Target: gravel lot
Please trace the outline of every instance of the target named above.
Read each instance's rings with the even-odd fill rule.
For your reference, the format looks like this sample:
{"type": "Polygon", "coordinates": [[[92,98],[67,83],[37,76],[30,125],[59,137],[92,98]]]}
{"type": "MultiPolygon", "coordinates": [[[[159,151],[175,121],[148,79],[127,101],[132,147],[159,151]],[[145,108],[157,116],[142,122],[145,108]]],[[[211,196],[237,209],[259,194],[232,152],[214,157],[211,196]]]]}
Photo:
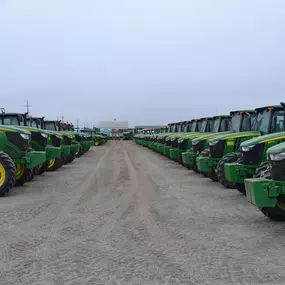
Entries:
{"type": "Polygon", "coordinates": [[[220,185],[187,170],[166,158],[131,142],[116,141],[92,150],[70,165],[64,167],[54,173],[47,173],[21,188],[15,188],[9,196],[0,200],[0,221],[1,225],[0,244],[0,284],[50,284],[54,285],[67,284],[144,284],[207,284],[211,285],[246,284],[285,284],[285,247],[284,243],[285,227],[283,223],[270,222],[241,196],[237,191],[224,189],[220,185]]]}

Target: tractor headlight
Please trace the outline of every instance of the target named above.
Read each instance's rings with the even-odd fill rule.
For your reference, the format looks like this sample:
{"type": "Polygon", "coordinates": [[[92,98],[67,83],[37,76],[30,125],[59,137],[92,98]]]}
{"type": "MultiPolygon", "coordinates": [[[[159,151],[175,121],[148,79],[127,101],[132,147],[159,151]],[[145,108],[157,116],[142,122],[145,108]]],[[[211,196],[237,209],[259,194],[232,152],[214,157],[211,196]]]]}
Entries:
{"type": "Polygon", "coordinates": [[[62,139],[62,137],[58,135],[54,135],[59,139],[62,139]]]}
{"type": "Polygon", "coordinates": [[[285,159],[285,152],[280,152],[282,153],[271,154],[269,155],[271,160],[274,161],[280,161],[285,159]]]}
{"type": "Polygon", "coordinates": [[[44,138],[48,138],[48,135],[43,133],[41,133],[41,136],[44,138]]]}
{"type": "Polygon", "coordinates": [[[200,142],[198,141],[192,141],[192,146],[194,146],[198,144],[200,142]]]}
{"type": "Polygon", "coordinates": [[[178,143],[182,143],[184,140],[185,139],[180,139],[179,138],[178,143]]]}
{"type": "Polygon", "coordinates": [[[219,141],[220,140],[216,140],[208,143],[210,144],[208,145],[212,146],[216,145],[219,141]]]}
{"type": "Polygon", "coordinates": [[[242,152],[248,152],[254,149],[255,145],[251,146],[249,146],[241,147],[242,152]]]}
{"type": "Polygon", "coordinates": [[[23,139],[28,140],[29,140],[30,136],[27,134],[25,134],[21,133],[20,135],[23,139]]]}

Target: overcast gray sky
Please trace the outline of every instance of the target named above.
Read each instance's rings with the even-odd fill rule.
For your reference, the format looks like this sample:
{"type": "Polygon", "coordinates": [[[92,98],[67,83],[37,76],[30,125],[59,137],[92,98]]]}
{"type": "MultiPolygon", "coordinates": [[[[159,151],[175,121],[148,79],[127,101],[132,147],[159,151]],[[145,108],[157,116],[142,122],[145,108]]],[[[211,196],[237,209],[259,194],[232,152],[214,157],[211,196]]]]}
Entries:
{"type": "Polygon", "coordinates": [[[159,124],[205,116],[226,113],[233,109],[250,108],[278,103],[285,99],[285,0],[279,0],[133,0],[0,0],[0,85],[1,107],[5,107],[7,111],[21,112],[26,99],[31,102],[33,115],[44,115],[50,119],[63,115],[68,120],[97,124],[101,120],[127,120],[132,124],[159,124]]]}

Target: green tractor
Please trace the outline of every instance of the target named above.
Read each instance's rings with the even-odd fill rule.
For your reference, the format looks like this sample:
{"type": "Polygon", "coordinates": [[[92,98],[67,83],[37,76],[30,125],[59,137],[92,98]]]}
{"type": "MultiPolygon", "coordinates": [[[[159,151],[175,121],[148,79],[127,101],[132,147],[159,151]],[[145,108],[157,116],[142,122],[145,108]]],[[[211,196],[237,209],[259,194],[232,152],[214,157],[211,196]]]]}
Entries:
{"type": "Polygon", "coordinates": [[[45,152],[46,161],[40,164],[36,167],[32,169],[26,167],[25,171],[23,166],[17,166],[19,171],[18,177],[16,185],[22,185],[26,182],[31,180],[38,174],[42,174],[46,170],[45,165],[47,165],[49,161],[59,155],[59,151],[57,147],[52,145],[47,144],[50,138],[50,134],[47,132],[28,125],[27,120],[27,114],[15,113],[6,113],[3,108],[0,116],[0,120],[2,125],[9,126],[14,126],[20,129],[28,130],[31,134],[30,149],[36,151],[40,152],[45,152]],[[21,179],[19,177],[20,174],[22,174],[21,179]]]}
{"type": "Polygon", "coordinates": [[[191,167],[190,161],[192,150],[192,141],[193,139],[198,137],[203,136],[207,133],[213,132],[212,131],[214,122],[214,118],[208,118],[207,117],[203,118],[194,120],[191,121],[191,132],[181,137],[177,142],[178,147],[178,151],[177,158],[180,163],[189,169],[191,169],[197,171],[196,169],[191,167]]]}
{"type": "Polygon", "coordinates": [[[167,128],[164,127],[164,128],[153,129],[152,132],[152,133],[149,138],[149,148],[153,150],[153,151],[157,151],[158,144],[157,141],[158,137],[166,133],[167,128]]]}
{"type": "Polygon", "coordinates": [[[80,143],[80,147],[78,156],[79,156],[85,153],[90,150],[90,149],[93,145],[93,141],[92,137],[89,133],[78,131],[75,132],[74,126],[71,124],[66,123],[68,124],[59,123],[59,130],[62,131],[67,132],[75,138],[76,138],[76,141],[79,142],[79,137],[81,137],[80,143]]]}
{"type": "Polygon", "coordinates": [[[124,131],[123,134],[123,138],[122,136],[123,140],[132,140],[133,138],[133,132],[129,131],[124,131]]]}
{"type": "Polygon", "coordinates": [[[255,174],[255,178],[251,178],[245,179],[245,187],[246,191],[247,199],[250,203],[258,207],[263,214],[269,218],[276,221],[285,221],[285,176],[284,172],[285,166],[285,143],[281,143],[271,147],[267,149],[267,157],[268,161],[264,163],[257,173],[255,174]]]}
{"type": "Polygon", "coordinates": [[[48,142],[47,146],[48,150],[52,148],[52,149],[56,149],[56,155],[50,156],[45,164],[41,166],[39,170],[39,175],[46,171],[55,171],[66,163],[72,162],[74,158],[70,158],[71,154],[67,155],[67,154],[72,146],[71,141],[71,135],[62,133],[55,131],[51,128],[47,129],[45,124],[44,117],[26,117],[27,125],[38,129],[47,132],[49,136],[48,138],[48,142]],[[66,147],[66,145],[69,146],[70,147],[66,147]]]}
{"type": "Polygon", "coordinates": [[[96,130],[84,128],[85,129],[80,130],[81,133],[89,134],[91,136],[92,140],[92,145],[97,146],[99,146],[105,144],[107,141],[107,136],[103,135],[96,130]]]}
{"type": "Polygon", "coordinates": [[[158,152],[165,155],[167,154],[167,149],[165,149],[166,143],[166,141],[170,140],[168,138],[168,137],[178,132],[179,126],[180,123],[170,123],[169,125],[168,123],[167,131],[164,133],[160,134],[157,138],[158,147],[157,148],[158,152]]]}
{"type": "Polygon", "coordinates": [[[159,137],[160,136],[166,133],[167,132],[167,128],[165,127],[161,127],[163,128],[155,129],[153,134],[150,139],[151,141],[151,148],[152,150],[157,152],[158,150],[158,143],[157,141],[159,137]]]}
{"type": "Polygon", "coordinates": [[[72,141],[73,140],[72,136],[68,131],[64,131],[62,130],[61,121],[53,120],[42,120],[41,124],[43,129],[52,132],[58,137],[57,146],[61,148],[61,156],[57,158],[50,162],[50,164],[48,167],[48,171],[54,171],[56,170],[65,164],[71,162],[75,159],[76,155],[76,150],[78,150],[78,144],[74,145],[72,141]],[[73,145],[75,148],[74,152],[73,150],[73,145]]]}
{"type": "Polygon", "coordinates": [[[187,151],[188,146],[192,146],[192,139],[201,136],[205,135],[205,133],[208,133],[212,131],[214,119],[212,118],[200,118],[202,119],[187,121],[189,122],[184,122],[184,132],[179,135],[173,136],[171,139],[170,158],[182,164],[187,163],[185,164],[189,169],[190,167],[187,162],[189,153],[187,151]],[[184,163],[183,161],[184,158],[184,163]]]}
{"type": "Polygon", "coordinates": [[[182,161],[182,156],[181,158],[182,151],[181,153],[178,147],[179,143],[178,143],[180,139],[190,134],[191,133],[192,121],[185,121],[183,122],[182,123],[182,133],[177,134],[171,137],[170,141],[171,141],[170,155],[169,155],[172,160],[177,161],[182,161]]]}
{"type": "MultiPolygon", "coordinates": [[[[21,186],[30,180],[33,174],[33,170],[46,161],[46,151],[34,151],[31,147],[31,133],[27,130],[23,128],[19,128],[11,126],[0,125],[0,150],[1,154],[0,169],[0,196],[5,196],[9,191],[14,184],[17,186],[21,186]],[[14,167],[11,166],[11,158],[14,164],[14,167]]],[[[0,122],[3,122],[2,117],[0,122]]]]}
{"type": "Polygon", "coordinates": [[[285,104],[281,102],[281,105],[258,108],[256,110],[257,117],[253,124],[253,129],[258,133],[258,137],[253,138],[245,141],[240,144],[239,151],[234,154],[234,159],[231,161],[227,161],[224,166],[225,172],[225,179],[234,185],[241,193],[246,194],[244,180],[247,178],[251,178],[255,176],[259,176],[261,172],[263,172],[268,163],[267,162],[266,151],[273,146],[285,141],[284,110],[285,104]]]}
{"type": "Polygon", "coordinates": [[[197,161],[198,157],[202,158],[205,157],[209,157],[209,141],[215,138],[235,132],[235,133],[244,131],[248,131],[252,128],[250,123],[253,116],[248,116],[254,113],[253,109],[249,111],[234,111],[230,112],[230,115],[223,115],[215,116],[213,126],[212,133],[204,136],[200,136],[192,140],[192,149],[189,150],[189,162],[190,168],[197,172],[199,172],[213,179],[213,180],[217,180],[216,172],[203,172],[198,168],[197,161]]]}

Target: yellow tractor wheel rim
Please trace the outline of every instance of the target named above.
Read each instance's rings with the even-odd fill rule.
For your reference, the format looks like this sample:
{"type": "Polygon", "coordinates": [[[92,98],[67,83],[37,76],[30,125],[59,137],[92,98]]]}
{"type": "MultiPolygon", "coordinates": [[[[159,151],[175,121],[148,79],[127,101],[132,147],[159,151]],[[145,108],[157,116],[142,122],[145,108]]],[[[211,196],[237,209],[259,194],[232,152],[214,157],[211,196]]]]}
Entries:
{"type": "Polygon", "coordinates": [[[97,141],[93,144],[96,146],[100,145],[99,144],[99,142],[97,141]]]}
{"type": "Polygon", "coordinates": [[[21,163],[17,163],[19,164],[16,164],[16,180],[19,180],[22,176],[24,173],[25,169],[25,165],[21,163]]]}
{"type": "Polygon", "coordinates": [[[4,167],[3,164],[0,163],[0,187],[2,187],[5,182],[6,178],[6,172],[4,167]]]}
{"type": "Polygon", "coordinates": [[[55,159],[51,159],[49,162],[48,169],[52,167],[55,163],[55,159]]]}

